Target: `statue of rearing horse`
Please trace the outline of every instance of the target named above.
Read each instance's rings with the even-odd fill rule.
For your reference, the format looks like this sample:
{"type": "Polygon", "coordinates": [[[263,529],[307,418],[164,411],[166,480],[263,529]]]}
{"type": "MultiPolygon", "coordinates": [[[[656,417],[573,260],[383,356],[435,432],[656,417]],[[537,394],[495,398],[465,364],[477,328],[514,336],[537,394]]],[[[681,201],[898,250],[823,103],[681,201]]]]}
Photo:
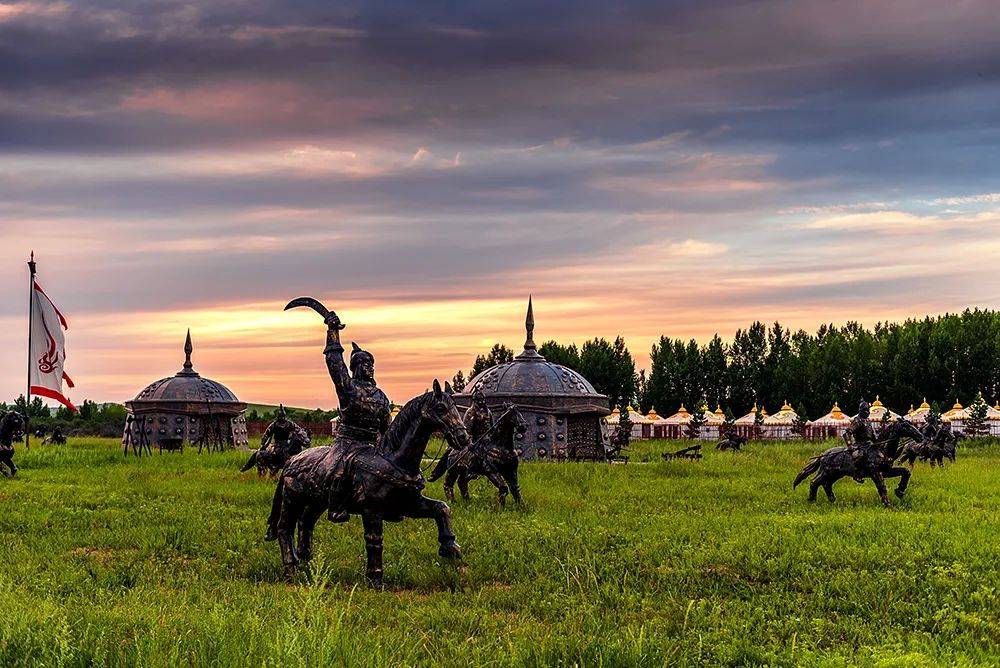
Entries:
{"type": "Polygon", "coordinates": [[[388,400],[374,382],[374,356],[354,345],[350,373],[344,364],[339,336],[342,325],[337,315],[312,298],[298,298],[285,307],[307,306],[319,312],[328,326],[326,360],[340,399],[341,423],[334,445],[309,448],[290,459],[279,477],[269,518],[267,539],[277,538],[286,572],[312,557],[313,527],[326,509],[332,522],[346,521],[351,514],[362,515],[367,555],[367,578],[370,585],[381,588],[383,580],[382,555],[383,521],[397,522],[405,518],[434,518],[438,526],[439,556],[459,560],[462,555],[451,526],[450,510],[445,503],[421,495],[425,483],[419,467],[433,433],[442,433],[451,447],[463,450],[471,441],[454,402],[435,379],[432,390],[409,401],[390,423],[388,416],[388,400]]]}

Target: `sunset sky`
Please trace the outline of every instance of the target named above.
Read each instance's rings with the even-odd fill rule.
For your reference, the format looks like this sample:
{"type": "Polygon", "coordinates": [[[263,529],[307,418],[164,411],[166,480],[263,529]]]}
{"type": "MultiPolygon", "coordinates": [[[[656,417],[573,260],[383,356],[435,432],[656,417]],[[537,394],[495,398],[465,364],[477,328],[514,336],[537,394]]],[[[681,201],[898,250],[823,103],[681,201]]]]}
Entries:
{"type": "Polygon", "coordinates": [[[659,334],[705,339],[761,319],[812,329],[822,322],[874,321],[1000,304],[1000,18],[995,2],[572,2],[269,2],[265,0],[85,2],[31,0],[0,3],[0,400],[24,392],[28,251],[36,251],[42,285],[69,318],[67,370],[77,382],[73,400],[123,401],[182,365],[184,332],[191,327],[197,369],[231,387],[243,400],[327,408],[337,406],[322,359],[324,328],[316,313],[281,311],[288,298],[315,295],[339,312],[351,338],[376,354],[379,383],[399,402],[463,368],[495,341],[520,346],[527,296],[534,295],[537,341],[624,336],[641,366],[659,334]]]}

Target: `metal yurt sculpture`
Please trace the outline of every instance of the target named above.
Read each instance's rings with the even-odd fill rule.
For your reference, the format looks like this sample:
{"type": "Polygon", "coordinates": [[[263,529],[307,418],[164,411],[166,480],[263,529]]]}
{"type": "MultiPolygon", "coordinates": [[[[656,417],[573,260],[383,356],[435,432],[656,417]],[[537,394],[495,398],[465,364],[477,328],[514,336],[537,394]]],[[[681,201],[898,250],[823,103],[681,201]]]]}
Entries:
{"type": "Polygon", "coordinates": [[[608,397],[599,393],[582,375],[566,367],[548,361],[538,352],[533,336],[534,322],[532,301],[529,297],[526,321],[526,339],[523,352],[512,361],[486,369],[471,380],[463,393],[454,395],[456,403],[464,408],[470,406],[475,392],[481,389],[491,410],[499,415],[506,403],[518,406],[528,425],[527,433],[517,435],[516,449],[523,459],[547,458],[585,460],[603,460],[607,458],[601,424],[602,418],[610,413],[608,397]]]}
{"type": "Polygon", "coordinates": [[[184,347],[185,359],[182,369],[173,376],[156,381],[140,392],[133,400],[126,402],[127,414],[123,444],[125,451],[138,455],[153,450],[182,450],[185,443],[196,445],[199,449],[220,450],[231,447],[246,448],[248,443],[247,429],[244,417],[246,406],[223,384],[203,377],[194,370],[191,358],[193,349],[189,330],[184,347]]]}

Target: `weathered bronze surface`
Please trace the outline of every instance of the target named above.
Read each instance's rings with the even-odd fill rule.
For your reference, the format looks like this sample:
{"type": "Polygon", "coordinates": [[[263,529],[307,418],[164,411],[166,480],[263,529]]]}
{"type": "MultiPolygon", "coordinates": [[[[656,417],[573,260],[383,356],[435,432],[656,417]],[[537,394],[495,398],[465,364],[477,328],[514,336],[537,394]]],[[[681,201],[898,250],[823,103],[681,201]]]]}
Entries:
{"type": "Polygon", "coordinates": [[[526,339],[523,351],[511,362],[500,364],[485,370],[473,378],[463,393],[455,395],[455,401],[463,408],[471,406],[474,393],[481,390],[490,409],[498,412],[506,402],[518,406],[528,424],[528,431],[515,441],[521,459],[549,458],[566,459],[605,460],[606,454],[599,420],[610,413],[608,398],[600,393],[580,374],[568,368],[549,362],[539,353],[533,337],[534,327],[533,307],[529,298],[526,320],[526,339]]]}
{"type": "Polygon", "coordinates": [[[308,431],[287,417],[287,413],[282,404],[279,408],[276,419],[268,426],[262,436],[260,448],[252,453],[246,464],[241,468],[241,472],[247,471],[254,467],[258,468],[258,475],[264,475],[265,471],[274,474],[283,469],[290,458],[308,448],[311,443],[311,437],[308,431]]]}
{"type": "Polygon", "coordinates": [[[26,426],[25,418],[17,411],[8,411],[0,414],[0,471],[13,477],[18,470],[13,460],[15,452],[14,443],[19,442],[24,438],[26,426]]]}
{"type": "Polygon", "coordinates": [[[248,443],[247,430],[243,413],[247,407],[228,388],[216,381],[204,378],[194,370],[191,358],[193,350],[189,331],[184,345],[185,359],[182,369],[175,375],[152,383],[126,404],[128,416],[122,442],[125,452],[139,455],[156,447],[161,451],[182,451],[185,443],[197,444],[200,449],[218,450],[234,446],[245,449],[248,443]]]}
{"type": "Polygon", "coordinates": [[[484,428],[474,414],[471,421],[469,413],[476,409],[475,403],[466,413],[465,423],[468,429],[470,422],[477,425],[477,432],[469,431],[473,438],[472,446],[462,452],[448,448],[438,463],[430,478],[432,482],[445,475],[444,491],[449,501],[455,501],[454,488],[456,481],[463,499],[469,499],[468,482],[483,475],[497,488],[499,505],[504,507],[506,498],[509,492],[518,504],[524,503],[520,493],[518,474],[519,459],[514,445],[517,434],[524,434],[528,428],[527,423],[518,408],[512,404],[508,404],[496,420],[484,428]]]}
{"type": "Polygon", "coordinates": [[[902,452],[900,445],[902,439],[923,440],[923,434],[911,423],[902,417],[888,424],[883,431],[881,440],[865,440],[866,434],[870,433],[870,424],[864,424],[868,419],[864,410],[860,410],[858,415],[852,423],[851,430],[854,439],[851,445],[830,448],[809,461],[793,482],[793,489],[810,475],[815,474],[810,484],[809,500],[814,502],[819,486],[823,488],[830,502],[834,502],[833,484],[844,477],[851,477],[860,482],[868,477],[874,482],[884,506],[890,504],[884,479],[899,477],[901,481],[893,493],[902,500],[911,474],[908,468],[893,465],[902,452]]]}
{"type": "Polygon", "coordinates": [[[332,521],[344,521],[352,514],[362,515],[367,553],[367,579],[372,586],[383,585],[382,554],[383,522],[414,518],[434,518],[438,527],[439,553],[443,558],[460,559],[462,555],[451,526],[450,511],[445,503],[421,495],[425,483],[419,466],[432,433],[441,432],[452,448],[464,449],[471,441],[454,402],[435,379],[432,390],[409,401],[390,424],[388,399],[377,387],[374,376],[374,357],[354,344],[349,371],[343,361],[340,331],[345,328],[337,315],[312,298],[298,298],[285,307],[307,306],[322,314],[328,329],[325,358],[340,401],[341,423],[334,445],[310,448],[289,459],[276,487],[266,538],[279,540],[283,563],[289,572],[312,557],[312,537],[315,524],[326,509],[332,521]]]}

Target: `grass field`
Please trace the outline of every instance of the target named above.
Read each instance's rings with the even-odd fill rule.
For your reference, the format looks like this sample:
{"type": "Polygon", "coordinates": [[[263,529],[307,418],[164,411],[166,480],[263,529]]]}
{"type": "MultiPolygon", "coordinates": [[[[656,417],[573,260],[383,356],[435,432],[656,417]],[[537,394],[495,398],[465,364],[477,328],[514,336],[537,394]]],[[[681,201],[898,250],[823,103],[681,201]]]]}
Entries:
{"type": "MultiPolygon", "coordinates": [[[[19,478],[0,480],[0,666],[35,665],[488,665],[997,665],[1000,660],[1000,447],[994,444],[960,451],[958,463],[941,471],[918,465],[907,501],[883,510],[871,484],[839,483],[837,505],[806,503],[806,489],[791,490],[790,480],[818,444],[753,444],[740,456],[710,451],[701,463],[656,461],[667,443],[636,443],[631,465],[527,464],[521,468],[527,508],[498,510],[492,488],[478,480],[470,502],[453,504],[455,527],[467,561],[460,571],[438,562],[433,522],[412,521],[386,526],[386,592],[363,587],[363,541],[359,519],[343,526],[322,522],[316,533],[317,558],[310,576],[284,582],[276,545],[260,541],[273,485],[237,471],[244,453],[167,455],[125,460],[115,442],[94,439],[18,451],[19,478]]],[[[443,498],[439,482],[430,486],[429,495],[443,498]]]]}

